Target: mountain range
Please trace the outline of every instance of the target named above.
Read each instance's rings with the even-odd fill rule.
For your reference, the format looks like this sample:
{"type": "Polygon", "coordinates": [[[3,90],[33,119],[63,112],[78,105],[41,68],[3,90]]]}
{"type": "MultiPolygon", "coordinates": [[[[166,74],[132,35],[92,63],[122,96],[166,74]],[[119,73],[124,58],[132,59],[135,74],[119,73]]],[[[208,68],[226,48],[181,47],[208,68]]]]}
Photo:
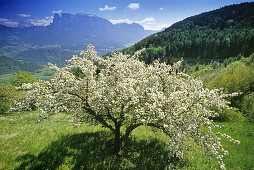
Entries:
{"type": "MultiPolygon", "coordinates": [[[[47,26],[32,26],[31,24],[23,22],[19,24],[19,27],[8,27],[0,24],[0,55],[3,55],[25,61],[30,61],[42,64],[46,64],[47,58],[53,58],[55,54],[58,57],[58,53],[54,54],[54,51],[61,51],[61,53],[68,51],[66,54],[70,52],[77,54],[81,49],[85,49],[88,44],[94,44],[99,54],[105,54],[106,52],[118,50],[136,42],[155,32],[153,31],[146,30],[140,25],[135,23],[129,24],[125,23],[113,24],[106,19],[93,15],[81,13],[76,14],[62,13],[61,15],[57,14],[54,15],[53,22],[47,26]],[[48,55],[49,47],[51,52],[50,56],[41,55],[45,59],[39,60],[37,56],[34,56],[34,50],[44,51],[48,55]],[[26,56],[22,55],[26,53],[26,56]]],[[[63,56],[65,59],[72,56],[63,56]]]]}

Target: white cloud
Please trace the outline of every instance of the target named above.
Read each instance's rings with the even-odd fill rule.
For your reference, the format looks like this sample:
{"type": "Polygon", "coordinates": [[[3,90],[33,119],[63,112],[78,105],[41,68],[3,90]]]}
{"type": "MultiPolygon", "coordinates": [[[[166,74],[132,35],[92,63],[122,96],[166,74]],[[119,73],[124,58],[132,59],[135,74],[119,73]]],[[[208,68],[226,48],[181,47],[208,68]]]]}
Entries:
{"type": "Polygon", "coordinates": [[[112,24],[125,23],[131,24],[134,22],[128,19],[121,19],[115,20],[111,19],[109,20],[112,24]]]}
{"type": "Polygon", "coordinates": [[[148,18],[146,18],[140,21],[136,21],[137,23],[142,24],[151,24],[156,20],[152,17],[148,18]]]}
{"type": "Polygon", "coordinates": [[[5,25],[11,27],[17,27],[18,26],[18,22],[11,21],[7,21],[3,23],[5,25]]]}
{"type": "Polygon", "coordinates": [[[53,16],[49,16],[51,17],[46,17],[42,19],[35,19],[29,20],[31,24],[35,25],[36,26],[45,26],[50,25],[53,21],[53,16]]]}
{"type": "Polygon", "coordinates": [[[18,16],[22,17],[26,17],[24,18],[29,17],[32,15],[26,14],[18,14],[18,16]]]}
{"type": "Polygon", "coordinates": [[[1,25],[2,24],[6,26],[13,27],[17,27],[18,26],[18,22],[13,21],[6,18],[0,18],[1,25]]]}
{"type": "Polygon", "coordinates": [[[0,22],[5,22],[9,20],[5,18],[0,18],[0,22]]]}
{"type": "Polygon", "coordinates": [[[53,10],[52,13],[57,14],[61,14],[62,12],[62,10],[53,10]]]}
{"type": "Polygon", "coordinates": [[[107,5],[106,4],[104,8],[99,8],[100,11],[111,11],[116,10],[116,7],[115,6],[111,7],[110,7],[107,5]]]}
{"type": "Polygon", "coordinates": [[[159,10],[163,10],[163,8],[159,8],[159,10]]]}
{"type": "Polygon", "coordinates": [[[137,23],[143,26],[145,30],[152,30],[157,31],[161,30],[170,26],[170,24],[157,24],[155,18],[151,17],[149,17],[142,20],[138,21],[133,21],[129,19],[119,19],[115,20],[111,19],[109,20],[112,24],[125,23],[131,24],[133,23],[137,23]]]}
{"type": "Polygon", "coordinates": [[[140,21],[137,21],[135,22],[143,26],[145,30],[152,30],[157,31],[161,30],[170,26],[170,24],[160,24],[156,23],[155,19],[152,17],[148,18],[146,18],[140,21]]]}
{"type": "Polygon", "coordinates": [[[152,17],[148,18],[146,18],[142,20],[138,21],[133,21],[129,19],[115,19],[117,20],[109,19],[109,20],[112,24],[125,23],[131,24],[133,23],[137,23],[143,26],[144,25],[148,25],[155,24],[155,19],[152,17]]]}
{"type": "Polygon", "coordinates": [[[51,16],[47,16],[47,17],[44,18],[46,19],[53,19],[55,17],[51,16]]]}
{"type": "Polygon", "coordinates": [[[132,3],[127,6],[127,7],[133,10],[135,10],[139,8],[140,8],[140,7],[139,3],[132,3]]]}
{"type": "Polygon", "coordinates": [[[146,24],[148,25],[143,24],[142,26],[143,26],[145,30],[152,30],[157,31],[161,30],[170,26],[170,24],[146,24]]]}
{"type": "Polygon", "coordinates": [[[150,18],[146,18],[140,21],[137,21],[135,22],[143,26],[145,30],[160,30],[161,28],[161,26],[158,26],[156,23],[154,18],[152,17],[148,17],[150,18]]]}

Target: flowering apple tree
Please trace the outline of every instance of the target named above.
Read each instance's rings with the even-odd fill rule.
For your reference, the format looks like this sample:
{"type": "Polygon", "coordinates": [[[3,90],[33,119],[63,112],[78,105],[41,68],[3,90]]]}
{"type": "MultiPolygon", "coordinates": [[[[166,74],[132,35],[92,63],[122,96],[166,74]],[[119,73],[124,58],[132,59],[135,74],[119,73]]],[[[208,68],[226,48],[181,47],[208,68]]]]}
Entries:
{"type": "Polygon", "coordinates": [[[75,113],[81,120],[95,120],[112,131],[115,137],[114,144],[115,153],[120,154],[121,148],[124,141],[131,133],[136,128],[142,125],[156,127],[169,136],[168,144],[172,151],[172,155],[181,159],[187,146],[185,141],[190,138],[194,139],[195,143],[203,147],[205,152],[216,157],[222,169],[225,168],[222,158],[228,152],[222,148],[220,137],[224,136],[237,143],[240,142],[224,134],[217,133],[213,133],[212,128],[216,127],[209,118],[219,115],[210,108],[216,106],[219,110],[228,107],[228,103],[225,99],[228,95],[223,94],[220,90],[212,90],[204,89],[201,81],[193,78],[179,71],[178,68],[182,62],[177,62],[172,66],[156,61],[152,64],[148,65],[138,60],[138,52],[133,56],[125,55],[118,53],[113,54],[113,56],[105,58],[98,56],[93,46],[89,45],[86,52],[81,52],[82,58],[74,56],[69,60],[69,64],[62,68],[50,64],[57,72],[54,78],[49,81],[42,81],[31,84],[23,84],[22,88],[27,90],[27,96],[25,101],[16,103],[16,109],[28,109],[31,101],[35,102],[36,107],[41,110],[44,114],[52,114],[60,112],[75,113]],[[81,76],[77,76],[73,70],[79,70],[81,76]]]}

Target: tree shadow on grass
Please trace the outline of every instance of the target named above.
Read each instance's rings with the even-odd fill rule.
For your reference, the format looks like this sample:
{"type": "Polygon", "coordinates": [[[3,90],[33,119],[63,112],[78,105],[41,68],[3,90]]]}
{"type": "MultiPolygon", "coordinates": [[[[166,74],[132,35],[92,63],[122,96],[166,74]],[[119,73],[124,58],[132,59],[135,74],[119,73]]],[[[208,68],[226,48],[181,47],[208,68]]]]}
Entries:
{"type": "Polygon", "coordinates": [[[67,135],[62,137],[58,140],[53,142],[46,148],[42,152],[37,155],[27,154],[19,157],[15,160],[21,162],[20,166],[15,169],[55,169],[59,168],[82,169],[125,169],[163,169],[175,160],[171,159],[167,145],[163,142],[155,138],[151,138],[147,141],[143,140],[135,140],[135,138],[130,138],[125,142],[122,153],[120,157],[115,156],[113,152],[113,142],[114,136],[110,132],[101,131],[97,132],[91,133],[86,133],[67,135]]]}

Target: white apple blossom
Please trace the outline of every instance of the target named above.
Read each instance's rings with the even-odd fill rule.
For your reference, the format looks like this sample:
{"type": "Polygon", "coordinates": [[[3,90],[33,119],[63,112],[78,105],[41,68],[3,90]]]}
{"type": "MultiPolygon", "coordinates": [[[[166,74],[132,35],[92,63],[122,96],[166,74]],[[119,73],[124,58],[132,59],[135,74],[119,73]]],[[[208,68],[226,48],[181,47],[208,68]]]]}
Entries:
{"type": "Polygon", "coordinates": [[[122,142],[129,136],[132,131],[139,126],[144,125],[156,127],[169,136],[168,144],[171,149],[174,156],[182,158],[187,147],[186,140],[191,137],[198,145],[203,146],[205,152],[217,158],[221,168],[226,169],[222,159],[228,152],[222,148],[219,136],[223,136],[237,143],[239,142],[224,134],[217,134],[213,133],[212,128],[218,127],[211,122],[210,118],[219,115],[215,111],[211,110],[211,106],[217,106],[220,110],[227,107],[229,103],[224,99],[229,95],[222,94],[221,90],[216,89],[212,90],[204,89],[202,82],[191,77],[179,71],[178,68],[182,62],[177,62],[172,66],[156,61],[152,64],[148,65],[138,60],[138,54],[131,56],[120,53],[116,53],[109,57],[99,57],[95,51],[93,46],[89,45],[86,52],[81,52],[82,58],[74,56],[69,60],[69,64],[62,68],[50,64],[57,72],[53,79],[47,82],[42,81],[32,84],[22,85],[22,88],[28,90],[26,100],[21,103],[17,103],[17,109],[27,109],[30,102],[35,100],[35,104],[43,113],[52,114],[60,112],[75,113],[80,120],[73,123],[79,126],[83,120],[95,120],[111,130],[115,135],[115,151],[118,155],[121,150],[122,142]],[[74,75],[73,70],[77,69],[81,72],[82,76],[74,75]],[[125,132],[120,134],[120,127],[125,126],[125,132]]]}

